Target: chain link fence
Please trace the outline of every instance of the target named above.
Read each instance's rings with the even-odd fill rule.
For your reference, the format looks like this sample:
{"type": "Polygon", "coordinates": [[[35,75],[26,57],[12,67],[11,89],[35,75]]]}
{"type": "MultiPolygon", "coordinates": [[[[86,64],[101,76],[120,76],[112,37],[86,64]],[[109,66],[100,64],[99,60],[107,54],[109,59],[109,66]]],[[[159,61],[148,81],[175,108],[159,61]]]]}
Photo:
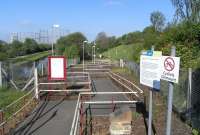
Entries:
{"type": "MultiPolygon", "coordinates": [[[[194,128],[199,130],[200,132],[200,69],[196,69],[191,72],[191,79],[189,75],[189,70],[185,69],[181,69],[179,72],[179,82],[178,84],[174,84],[173,106],[173,110],[184,120],[188,121],[192,126],[194,128]],[[190,81],[191,83],[191,88],[190,85],[190,81]]],[[[135,61],[130,61],[124,60],[124,66],[133,72],[137,80],[139,80],[140,76],[140,66],[139,64],[134,62],[135,61]]],[[[161,79],[161,87],[160,91],[163,96],[165,100],[167,100],[168,92],[168,82],[166,81],[162,81],[161,79]]]]}
{"type": "MultiPolygon", "coordinates": [[[[25,88],[27,89],[30,88],[25,86],[30,82],[31,82],[30,86],[33,85],[34,68],[36,67],[38,69],[38,73],[40,76],[47,75],[48,73],[48,58],[46,58],[39,60],[39,61],[22,63],[22,64],[7,62],[2,62],[1,70],[2,72],[2,86],[5,87],[12,88],[20,90],[25,90],[25,88]]],[[[67,67],[69,67],[72,65],[80,63],[80,58],[76,58],[74,59],[67,59],[67,67]]]]}
{"type": "MultiPolygon", "coordinates": [[[[34,108],[37,106],[38,102],[35,97],[34,76],[34,68],[38,68],[38,74],[41,75],[47,75],[48,69],[48,60],[49,59],[45,58],[35,62],[30,62],[19,64],[16,63],[14,64],[10,62],[1,62],[0,64],[1,64],[0,68],[2,81],[2,87],[5,87],[18,90],[23,91],[27,90],[28,92],[24,95],[10,104],[2,108],[0,108],[0,135],[8,134],[12,134],[12,130],[15,129],[18,124],[22,121],[29,115],[30,115],[34,108]]],[[[67,62],[67,67],[68,67],[74,64],[80,63],[80,59],[76,59],[68,59],[67,62]]]]}
{"type": "Polygon", "coordinates": [[[191,107],[188,112],[189,112],[189,116],[191,117],[191,121],[192,127],[195,127],[193,128],[198,129],[199,132],[200,130],[200,69],[195,69],[197,70],[193,70],[192,75],[192,83],[191,81],[192,85],[191,98],[191,107]]]}

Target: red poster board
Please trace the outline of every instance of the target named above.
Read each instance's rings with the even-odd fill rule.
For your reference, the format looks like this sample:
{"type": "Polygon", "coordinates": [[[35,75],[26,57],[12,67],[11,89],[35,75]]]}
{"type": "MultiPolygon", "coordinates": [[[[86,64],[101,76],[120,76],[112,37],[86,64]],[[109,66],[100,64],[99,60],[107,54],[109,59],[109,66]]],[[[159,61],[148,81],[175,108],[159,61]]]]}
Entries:
{"type": "Polygon", "coordinates": [[[63,56],[51,56],[49,57],[48,58],[48,80],[66,80],[66,76],[67,72],[66,67],[67,67],[66,65],[67,61],[66,63],[66,58],[63,56]]]}

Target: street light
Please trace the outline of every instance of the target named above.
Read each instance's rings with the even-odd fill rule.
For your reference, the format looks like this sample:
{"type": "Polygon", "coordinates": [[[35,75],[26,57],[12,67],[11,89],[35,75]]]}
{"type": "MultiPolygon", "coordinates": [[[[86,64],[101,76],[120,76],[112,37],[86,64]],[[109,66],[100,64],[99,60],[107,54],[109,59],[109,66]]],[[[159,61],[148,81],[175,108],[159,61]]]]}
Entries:
{"type": "Polygon", "coordinates": [[[94,55],[92,56],[94,57],[93,60],[93,64],[95,64],[95,58],[96,56],[95,51],[96,43],[94,41],[93,49],[94,47],[93,51],[94,55]]]}
{"type": "Polygon", "coordinates": [[[52,27],[52,57],[54,54],[54,28],[58,28],[61,27],[57,24],[54,24],[52,27]]]}
{"type": "Polygon", "coordinates": [[[83,73],[84,71],[84,44],[89,42],[85,40],[84,42],[83,40],[83,73]]]}
{"type": "Polygon", "coordinates": [[[93,62],[93,46],[91,47],[92,51],[91,55],[92,59],[92,64],[93,62]]]}

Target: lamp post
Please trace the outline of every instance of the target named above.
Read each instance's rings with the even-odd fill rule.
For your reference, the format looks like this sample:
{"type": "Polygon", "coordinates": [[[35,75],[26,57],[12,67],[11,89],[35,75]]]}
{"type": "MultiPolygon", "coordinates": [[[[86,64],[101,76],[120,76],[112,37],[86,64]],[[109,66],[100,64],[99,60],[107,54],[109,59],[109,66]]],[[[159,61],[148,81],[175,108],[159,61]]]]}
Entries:
{"type": "Polygon", "coordinates": [[[93,60],[93,56],[94,54],[93,49],[93,45],[92,48],[92,56],[91,54],[92,58],[92,63],[94,63],[93,60]]]}
{"type": "Polygon", "coordinates": [[[52,57],[54,54],[54,28],[58,28],[61,27],[57,24],[54,24],[52,27],[52,57]]]}
{"type": "Polygon", "coordinates": [[[93,64],[95,64],[95,58],[96,56],[95,51],[96,43],[94,41],[93,50],[93,58],[94,56],[93,60],[93,64]]]}
{"type": "Polygon", "coordinates": [[[88,42],[89,41],[84,40],[86,41],[83,41],[83,73],[84,71],[84,44],[88,42]]]}

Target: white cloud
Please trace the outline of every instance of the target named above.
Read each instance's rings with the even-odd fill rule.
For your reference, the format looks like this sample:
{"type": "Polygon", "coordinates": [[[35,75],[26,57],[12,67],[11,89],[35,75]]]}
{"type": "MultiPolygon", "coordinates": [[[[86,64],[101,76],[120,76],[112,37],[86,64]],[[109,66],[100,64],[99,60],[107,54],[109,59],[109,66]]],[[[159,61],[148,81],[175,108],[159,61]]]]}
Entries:
{"type": "Polygon", "coordinates": [[[106,0],[105,5],[106,6],[117,6],[122,5],[122,2],[118,0],[106,0]]]}
{"type": "Polygon", "coordinates": [[[32,25],[32,22],[30,20],[26,19],[23,20],[18,23],[21,25],[32,25]]]}

